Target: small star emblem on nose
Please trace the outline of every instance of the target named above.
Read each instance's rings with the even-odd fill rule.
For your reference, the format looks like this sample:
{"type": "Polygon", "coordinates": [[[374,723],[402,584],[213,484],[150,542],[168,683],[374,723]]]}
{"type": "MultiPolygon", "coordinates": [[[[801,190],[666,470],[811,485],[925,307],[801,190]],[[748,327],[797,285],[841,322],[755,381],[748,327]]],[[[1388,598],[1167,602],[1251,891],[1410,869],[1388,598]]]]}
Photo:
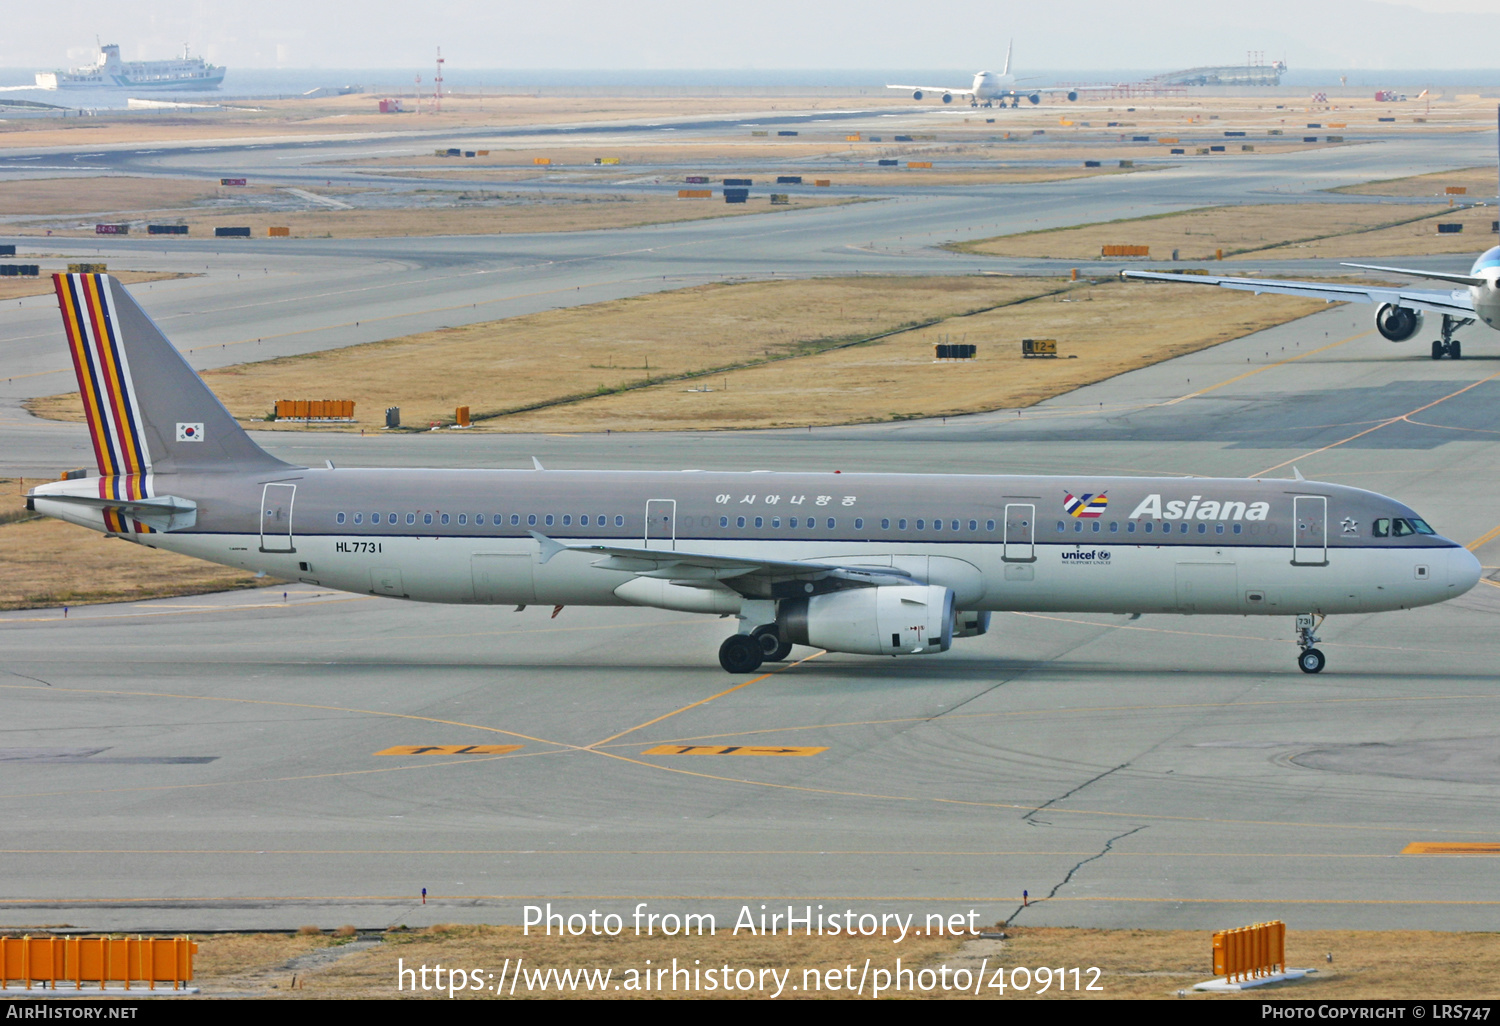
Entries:
{"type": "Polygon", "coordinates": [[[1358,527],[1358,521],[1349,517],[1345,517],[1341,522],[1342,529],[1345,534],[1352,534],[1357,533],[1358,527]]]}

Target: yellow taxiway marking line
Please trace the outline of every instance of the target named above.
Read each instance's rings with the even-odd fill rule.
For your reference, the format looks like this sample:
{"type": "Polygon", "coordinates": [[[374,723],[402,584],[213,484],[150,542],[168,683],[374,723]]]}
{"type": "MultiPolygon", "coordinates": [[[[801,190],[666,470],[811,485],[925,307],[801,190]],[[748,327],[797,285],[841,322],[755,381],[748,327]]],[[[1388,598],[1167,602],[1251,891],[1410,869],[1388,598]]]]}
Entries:
{"type": "MultiPolygon", "coordinates": [[[[1290,639],[1278,639],[1245,635],[1189,631],[1139,626],[1128,624],[1104,624],[1052,615],[1011,611],[1011,615],[1110,629],[1232,640],[1244,640],[1268,643],[1292,643],[1290,639]]],[[[1318,642],[1323,646],[1375,651],[1416,652],[1447,653],[1446,649],[1431,649],[1401,646],[1382,646],[1348,642],[1318,642]]]]}
{"type": "MultiPolygon", "coordinates": [[[[974,713],[948,713],[940,717],[943,721],[965,718],[1000,718],[1144,712],[1151,713],[1203,708],[1222,710],[1291,705],[1300,707],[1357,703],[1456,701],[1495,698],[1489,694],[1405,696],[1366,698],[1344,698],[1272,700],[1251,702],[1228,702],[1172,703],[1144,705],[1066,707],[1055,709],[1012,710],[974,713]]],[[[685,744],[766,734],[814,730],[823,731],[846,727],[859,727],[922,723],[936,719],[931,715],[861,721],[848,721],[739,730],[727,733],[665,739],[660,744],[685,744]]],[[[635,742],[610,747],[634,747],[635,742]]]]}
{"type": "Polygon", "coordinates": [[[1307,452],[1262,470],[1250,476],[1257,478],[1265,476],[1271,472],[1338,447],[1390,425],[1404,421],[1410,417],[1447,401],[1483,384],[1500,377],[1500,370],[1491,374],[1449,394],[1420,406],[1401,415],[1387,419],[1371,427],[1333,443],[1307,452]]]}
{"type": "Polygon", "coordinates": [[[1476,855],[1493,856],[1500,855],[1500,843],[1472,842],[1412,842],[1402,850],[1401,855],[1476,855]]]}
{"type": "Polygon", "coordinates": [[[584,750],[596,751],[599,746],[683,713],[707,704],[719,698],[729,695],[750,685],[791,669],[825,653],[820,650],[806,657],[750,679],[708,697],[681,707],[593,743],[587,746],[582,746],[584,750]]]}
{"type": "Polygon", "coordinates": [[[1496,538],[1500,536],[1500,525],[1497,526],[1473,541],[1466,546],[1469,551],[1474,552],[1496,538]]]}
{"type": "Polygon", "coordinates": [[[373,754],[377,756],[453,755],[505,755],[525,747],[518,744],[508,745],[403,745],[390,747],[373,754]]]}
{"type": "MultiPolygon", "coordinates": [[[[804,856],[979,857],[1061,857],[1072,858],[1095,855],[1097,851],[954,850],[772,849],[549,849],[539,849],[0,849],[3,855],[190,855],[209,856],[276,855],[300,857],[318,855],[366,855],[417,856],[493,855],[552,857],[564,855],[674,856],[804,856]]],[[[1112,851],[1112,857],[1287,859],[1389,859],[1390,853],[1201,852],[1197,851],[1112,851]]]]}
{"type": "Polygon", "coordinates": [[[1370,335],[1373,332],[1368,330],[1335,342],[1329,343],[1304,353],[1265,365],[1180,397],[1170,402],[1174,403],[1200,396],[1267,371],[1275,369],[1370,335]]]}
{"type": "Polygon", "coordinates": [[[697,745],[661,744],[640,753],[642,755],[722,755],[745,756],[812,756],[828,750],[828,747],[800,747],[697,745]]]}

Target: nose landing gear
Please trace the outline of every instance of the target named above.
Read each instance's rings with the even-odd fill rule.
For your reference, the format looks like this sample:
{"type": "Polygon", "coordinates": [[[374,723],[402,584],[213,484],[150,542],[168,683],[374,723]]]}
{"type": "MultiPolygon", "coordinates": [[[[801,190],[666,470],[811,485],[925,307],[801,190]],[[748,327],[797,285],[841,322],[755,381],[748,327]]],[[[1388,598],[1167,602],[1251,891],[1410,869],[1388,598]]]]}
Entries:
{"type": "Polygon", "coordinates": [[[1326,663],[1326,658],[1320,650],[1314,647],[1319,641],[1316,631],[1326,617],[1321,615],[1309,614],[1299,614],[1296,618],[1297,642],[1301,650],[1298,659],[1298,666],[1304,673],[1315,674],[1321,672],[1326,663]]]}

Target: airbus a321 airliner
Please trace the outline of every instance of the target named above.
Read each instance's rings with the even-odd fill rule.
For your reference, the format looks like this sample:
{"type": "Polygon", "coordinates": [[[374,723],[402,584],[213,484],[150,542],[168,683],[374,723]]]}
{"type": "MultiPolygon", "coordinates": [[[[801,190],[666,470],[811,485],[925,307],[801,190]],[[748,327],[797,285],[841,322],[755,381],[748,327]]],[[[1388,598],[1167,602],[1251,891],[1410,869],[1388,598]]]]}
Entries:
{"type": "Polygon", "coordinates": [[[867,474],[309,468],[286,463],[257,447],[116,279],[102,274],[67,274],[53,277],[97,459],[98,476],[44,483],[28,495],[30,509],[136,543],[344,591],[418,601],[471,604],[631,605],[737,617],[739,630],[721,644],[720,663],[734,674],[787,658],[795,644],[866,655],[931,655],[988,630],[991,611],[1295,615],[1300,669],[1315,674],[1325,666],[1315,630],[1324,615],[1403,609],[1451,599],[1475,586],[1481,569],[1475,557],[1397,500],[1349,487],[1298,480],[867,474]]]}

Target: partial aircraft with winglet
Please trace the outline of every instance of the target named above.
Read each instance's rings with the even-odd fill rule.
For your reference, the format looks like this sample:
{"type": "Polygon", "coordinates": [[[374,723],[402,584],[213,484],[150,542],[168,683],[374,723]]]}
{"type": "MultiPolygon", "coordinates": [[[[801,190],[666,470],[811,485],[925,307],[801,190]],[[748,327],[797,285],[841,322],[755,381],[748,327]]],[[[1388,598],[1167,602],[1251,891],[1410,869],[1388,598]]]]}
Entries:
{"type": "Polygon", "coordinates": [[[164,549],[293,581],[397,600],[488,606],[638,606],[733,618],[738,627],[718,648],[721,667],[739,675],[788,658],[796,646],[875,656],[933,655],[989,630],[992,611],[1018,611],[1294,616],[1300,670],[1317,674],[1326,664],[1315,633],[1323,616],[1413,608],[1452,599],[1478,584],[1477,558],[1398,500],[1353,487],[1295,479],[861,473],[443,469],[380,469],[302,466],[277,459],[250,438],[117,279],[105,274],[68,273],[53,279],[96,458],[93,475],[40,484],[27,495],[29,509],[145,547],[164,549]]]}
{"type": "Polygon", "coordinates": [[[1381,335],[1392,342],[1405,342],[1419,335],[1426,313],[1441,315],[1440,338],[1431,342],[1431,359],[1461,358],[1463,348],[1453,333],[1478,319],[1493,329],[1500,330],[1500,246],[1490,248],[1477,258],[1467,274],[1353,263],[1342,264],[1354,268],[1409,276],[1461,286],[1453,289],[1429,289],[1394,286],[1368,286],[1146,271],[1121,271],[1122,278],[1215,286],[1245,291],[1319,298],[1328,301],[1375,303],[1374,325],[1381,335]]]}

